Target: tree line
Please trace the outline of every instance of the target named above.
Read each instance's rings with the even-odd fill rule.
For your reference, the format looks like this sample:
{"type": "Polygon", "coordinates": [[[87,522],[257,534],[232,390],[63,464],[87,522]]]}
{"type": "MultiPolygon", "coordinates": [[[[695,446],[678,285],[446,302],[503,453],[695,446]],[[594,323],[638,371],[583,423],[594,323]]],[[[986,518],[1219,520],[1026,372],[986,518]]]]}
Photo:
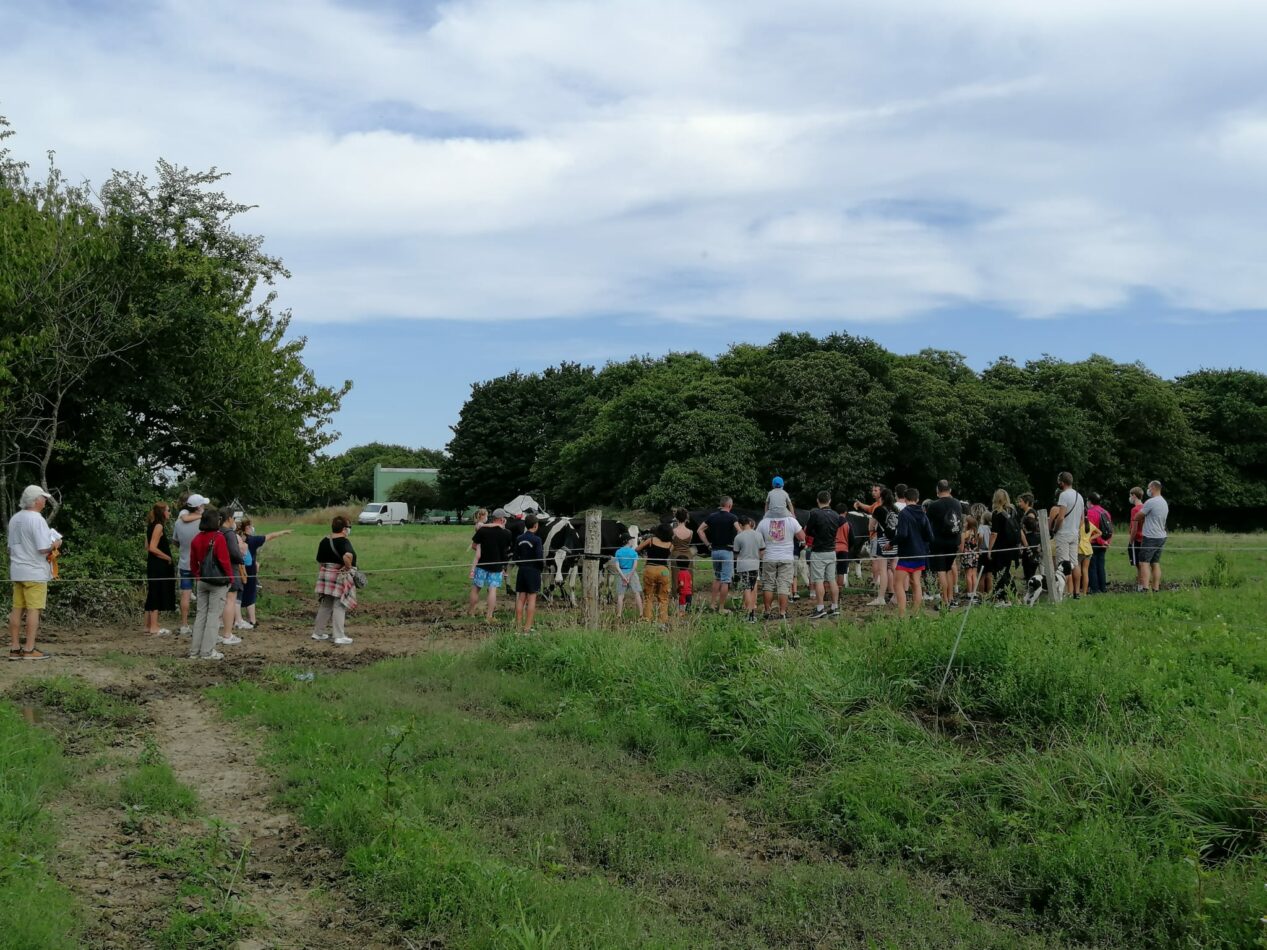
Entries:
{"type": "Polygon", "coordinates": [[[761,503],[771,474],[781,474],[802,503],[824,488],[838,498],[860,495],[873,482],[905,482],[929,489],[940,477],[950,479],[960,497],[987,501],[995,488],[1034,492],[1040,501],[1053,494],[1057,472],[1070,470],[1083,490],[1098,490],[1120,509],[1131,486],[1160,478],[1172,503],[1192,521],[1245,525],[1267,513],[1267,375],[1243,369],[1209,369],[1166,380],[1139,363],[1120,363],[1098,355],[1073,363],[1047,357],[1021,365],[1005,356],[977,373],[957,353],[929,348],[913,355],[893,354],[871,340],[843,333],[782,333],[766,345],[738,344],[716,358],[690,352],[612,362],[600,368],[565,362],[538,373],[515,372],[474,385],[457,422],[439,478],[446,502],[458,506],[502,501],[524,491],[543,491],[552,510],[567,512],[598,504],[664,511],[674,505],[707,506],[724,492],[749,505],[761,503]]]}
{"type": "Polygon", "coordinates": [[[320,385],[303,360],[304,338],[288,338],[290,312],[277,309],[272,286],[287,274],[282,261],[264,251],[263,238],[236,230],[237,219],[249,209],[217,190],[224,173],[192,171],[160,160],[153,177],[119,170],[97,188],[67,181],[52,160],[38,173],[12,155],[6,141],[13,133],[0,117],[0,501],[7,519],[24,484],[50,485],[57,497],[56,524],[80,552],[77,564],[86,564],[85,546],[97,545],[105,566],[138,561],[140,516],[153,500],[184,482],[219,500],[249,499],[256,504],[292,504],[321,494],[318,454],[338,436],[329,425],[351,383],[320,385]]]}

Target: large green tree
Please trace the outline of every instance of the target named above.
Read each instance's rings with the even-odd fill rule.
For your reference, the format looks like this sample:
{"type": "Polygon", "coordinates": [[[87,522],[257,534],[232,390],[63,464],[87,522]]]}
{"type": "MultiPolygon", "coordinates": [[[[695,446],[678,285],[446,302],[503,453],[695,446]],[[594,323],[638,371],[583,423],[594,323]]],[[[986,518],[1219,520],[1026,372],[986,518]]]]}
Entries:
{"type": "Polygon", "coordinates": [[[277,310],[271,286],[287,275],[281,261],[263,251],[263,238],[238,231],[237,219],[249,209],[218,190],[222,172],[196,172],[160,161],[153,177],[118,171],[98,189],[66,183],[53,163],[38,177],[6,149],[0,149],[0,493],[10,509],[16,489],[30,480],[51,486],[64,504],[69,527],[90,523],[94,533],[133,534],[141,511],[173,480],[184,479],[217,498],[236,496],[253,504],[294,504],[313,494],[317,454],[336,437],[329,424],[350,384],[329,388],[318,383],[303,362],[304,339],[290,334],[290,313],[277,310]]]}

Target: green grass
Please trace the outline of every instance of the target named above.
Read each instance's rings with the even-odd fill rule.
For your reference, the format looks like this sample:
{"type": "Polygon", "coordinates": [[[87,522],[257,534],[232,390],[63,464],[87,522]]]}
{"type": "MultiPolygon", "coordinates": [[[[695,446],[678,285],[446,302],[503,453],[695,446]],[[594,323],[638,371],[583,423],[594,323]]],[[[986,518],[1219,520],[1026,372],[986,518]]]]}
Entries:
{"type": "MultiPolygon", "coordinates": [[[[351,540],[357,552],[359,566],[368,571],[442,565],[432,568],[371,575],[371,582],[358,596],[365,605],[425,600],[458,600],[466,591],[472,552],[468,551],[472,526],[402,525],[397,526],[353,526],[351,540]]],[[[259,609],[264,616],[309,607],[315,571],[315,552],[320,539],[328,533],[328,527],[293,523],[269,523],[256,526],[261,534],[290,527],[295,533],[269,542],[261,551],[261,591],[259,609]],[[289,575],[286,579],[269,579],[274,574],[289,575]]]]}
{"type": "Polygon", "coordinates": [[[198,798],[194,791],[180,782],[151,739],[147,740],[138,762],[119,779],[113,798],[127,810],[130,820],[135,821],[147,815],[190,816],[199,810],[198,798]]]}
{"type": "Polygon", "coordinates": [[[1262,941],[1267,903],[1267,628],[1258,585],[1086,600],[1062,609],[974,610],[944,697],[937,693],[960,616],[769,632],[723,620],[703,621],[689,637],[671,639],[641,628],[623,634],[564,632],[533,638],[506,636],[475,656],[415,658],[308,684],[228,687],[219,694],[227,709],[269,726],[288,801],[348,859],[349,867],[404,925],[463,946],[498,945],[507,929],[522,925],[563,945],[807,946],[826,933],[844,942],[921,946],[1018,943],[1243,946],[1262,941]],[[789,833],[811,845],[798,862],[753,861],[734,840],[735,816],[759,829],[757,850],[789,833]]]}
{"type": "Polygon", "coordinates": [[[72,773],[52,737],[28,723],[16,709],[0,703],[0,936],[0,944],[9,949],[78,947],[78,925],[72,895],[55,880],[52,869],[56,829],[47,810],[48,800],[69,782],[72,773]]]}
{"type": "Polygon", "coordinates": [[[262,922],[259,916],[235,895],[234,890],[245,870],[249,856],[246,849],[235,847],[227,828],[215,822],[209,822],[204,832],[197,834],[161,835],[158,843],[142,844],[138,849],[140,858],[154,868],[174,872],[180,880],[178,895],[165,925],[150,934],[156,946],[165,950],[217,950],[236,946],[251,930],[262,922]]]}

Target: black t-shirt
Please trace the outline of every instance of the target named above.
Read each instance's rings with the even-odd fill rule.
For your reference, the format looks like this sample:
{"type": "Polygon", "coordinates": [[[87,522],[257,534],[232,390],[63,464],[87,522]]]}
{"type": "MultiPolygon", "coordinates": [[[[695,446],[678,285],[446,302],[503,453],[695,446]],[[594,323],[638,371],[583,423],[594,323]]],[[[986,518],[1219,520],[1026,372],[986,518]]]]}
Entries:
{"type": "MultiPolygon", "coordinates": [[[[995,549],[1014,548],[1020,546],[1020,537],[1014,518],[1016,509],[994,510],[989,520],[995,549]]],[[[1016,557],[1018,552],[1010,551],[1000,555],[1009,558],[1016,557]]]]}
{"type": "Polygon", "coordinates": [[[933,534],[935,544],[942,547],[958,547],[961,541],[963,526],[963,518],[961,502],[950,496],[937,498],[929,505],[927,511],[933,534]]]}
{"type": "Polygon", "coordinates": [[[484,525],[475,532],[472,539],[479,547],[478,566],[495,573],[503,571],[510,558],[512,538],[510,531],[504,527],[493,525],[484,525]]]}
{"type": "Polygon", "coordinates": [[[841,516],[828,508],[814,508],[808,514],[804,528],[806,535],[812,538],[811,552],[818,553],[835,553],[835,547],[836,535],[841,522],[841,516]]]}
{"type": "Polygon", "coordinates": [[[713,550],[730,550],[733,546],[738,520],[737,516],[729,511],[718,510],[708,515],[704,522],[708,544],[713,550]]]}
{"type": "Polygon", "coordinates": [[[318,563],[342,565],[345,554],[352,553],[352,565],[356,566],[356,554],[349,540],[344,537],[337,537],[332,539],[327,537],[322,539],[319,545],[316,559],[318,563]]]}

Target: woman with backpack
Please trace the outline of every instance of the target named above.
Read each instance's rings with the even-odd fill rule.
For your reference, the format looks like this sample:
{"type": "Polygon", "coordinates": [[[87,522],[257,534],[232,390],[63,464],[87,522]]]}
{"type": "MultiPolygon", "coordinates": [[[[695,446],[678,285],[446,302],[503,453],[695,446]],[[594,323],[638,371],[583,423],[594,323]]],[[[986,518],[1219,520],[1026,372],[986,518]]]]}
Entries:
{"type": "Polygon", "coordinates": [[[215,648],[233,572],[228,545],[221,528],[223,520],[220,511],[208,507],[202,514],[199,525],[199,532],[192,541],[190,547],[190,569],[197,584],[197,607],[191,640],[189,658],[222,660],[224,655],[215,648]]]}
{"type": "Polygon", "coordinates": [[[1092,594],[1107,592],[1106,556],[1114,530],[1113,522],[1110,514],[1102,505],[1102,498],[1097,492],[1090,492],[1088,496],[1089,506],[1086,519],[1099,531],[1099,536],[1092,539],[1092,554],[1090,564],[1088,592],[1092,594]]]}
{"type": "Polygon", "coordinates": [[[871,562],[873,581],[876,587],[876,596],[867,606],[886,606],[886,593],[896,589],[895,579],[896,531],[899,513],[893,491],[887,488],[881,488],[880,505],[871,512],[871,562]]]}

